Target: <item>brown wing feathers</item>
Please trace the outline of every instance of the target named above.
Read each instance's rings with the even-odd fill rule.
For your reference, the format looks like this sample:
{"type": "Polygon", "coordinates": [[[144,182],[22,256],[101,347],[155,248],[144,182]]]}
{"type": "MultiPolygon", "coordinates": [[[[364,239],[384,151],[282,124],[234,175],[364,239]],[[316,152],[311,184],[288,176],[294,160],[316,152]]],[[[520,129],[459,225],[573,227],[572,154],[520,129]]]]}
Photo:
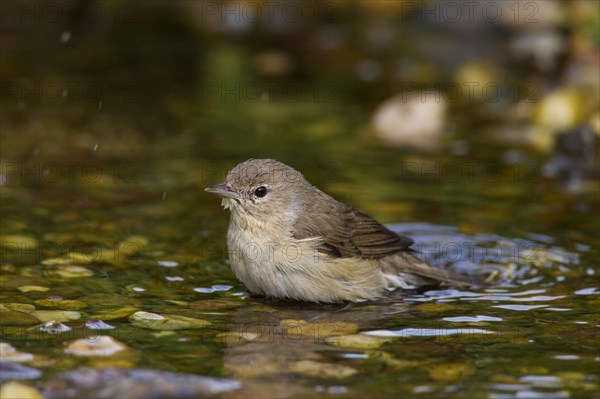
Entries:
{"type": "Polygon", "coordinates": [[[313,237],[322,237],[324,241],[319,248],[320,252],[335,257],[358,257],[375,259],[402,253],[401,259],[391,260],[387,266],[393,268],[396,272],[413,273],[430,279],[458,284],[471,284],[469,277],[434,268],[421,261],[413,255],[413,251],[410,247],[413,243],[412,238],[394,233],[369,216],[350,207],[338,203],[337,207],[318,214],[312,213],[310,218],[300,218],[295,225],[294,237],[299,239],[313,237]]]}
{"type": "Polygon", "coordinates": [[[320,251],[331,256],[342,257],[353,257],[378,258],[409,250],[413,240],[405,236],[399,235],[387,229],[371,217],[352,208],[339,203],[338,209],[331,209],[327,212],[323,212],[318,215],[310,211],[311,218],[298,218],[295,227],[294,235],[297,239],[312,237],[322,237],[324,242],[321,246],[320,251]]]}

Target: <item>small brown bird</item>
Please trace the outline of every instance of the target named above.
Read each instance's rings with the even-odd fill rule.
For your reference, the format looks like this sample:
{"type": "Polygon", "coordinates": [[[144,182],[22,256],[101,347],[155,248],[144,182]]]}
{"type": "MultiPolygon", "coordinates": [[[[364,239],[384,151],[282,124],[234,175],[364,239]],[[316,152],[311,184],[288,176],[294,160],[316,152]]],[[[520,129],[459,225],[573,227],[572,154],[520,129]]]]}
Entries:
{"type": "Polygon", "coordinates": [[[314,302],[355,302],[382,297],[386,292],[399,288],[412,288],[438,282],[454,285],[465,285],[473,283],[469,277],[435,268],[420,260],[411,249],[413,239],[394,233],[369,216],[332,198],[307,182],[300,172],[278,161],[269,159],[250,159],[234,167],[228,174],[224,184],[209,186],[204,190],[223,197],[222,205],[232,213],[227,235],[227,241],[232,269],[237,277],[253,294],[282,299],[286,298],[314,302]]]}

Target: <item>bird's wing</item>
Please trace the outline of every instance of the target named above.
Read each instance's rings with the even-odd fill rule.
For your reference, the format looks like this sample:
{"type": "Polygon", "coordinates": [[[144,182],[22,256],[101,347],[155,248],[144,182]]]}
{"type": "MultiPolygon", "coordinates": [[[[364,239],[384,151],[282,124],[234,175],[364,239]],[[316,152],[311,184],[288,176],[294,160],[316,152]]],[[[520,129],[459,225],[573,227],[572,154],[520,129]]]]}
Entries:
{"type": "Polygon", "coordinates": [[[408,237],[394,233],[369,216],[354,209],[337,203],[341,205],[316,214],[312,212],[307,213],[307,217],[298,218],[295,224],[293,234],[295,238],[299,239],[311,237],[321,237],[322,241],[318,251],[336,257],[350,257],[379,258],[405,251],[410,251],[409,247],[413,244],[413,240],[408,237]]]}
{"type": "Polygon", "coordinates": [[[375,259],[382,259],[382,265],[387,273],[391,274],[406,273],[418,275],[425,278],[422,283],[432,280],[457,285],[473,284],[472,277],[466,276],[435,268],[418,259],[410,247],[413,243],[412,238],[394,233],[369,216],[343,204],[330,202],[330,207],[326,209],[312,209],[302,213],[294,225],[293,236],[298,239],[318,238],[318,251],[333,257],[355,257],[375,259]]]}

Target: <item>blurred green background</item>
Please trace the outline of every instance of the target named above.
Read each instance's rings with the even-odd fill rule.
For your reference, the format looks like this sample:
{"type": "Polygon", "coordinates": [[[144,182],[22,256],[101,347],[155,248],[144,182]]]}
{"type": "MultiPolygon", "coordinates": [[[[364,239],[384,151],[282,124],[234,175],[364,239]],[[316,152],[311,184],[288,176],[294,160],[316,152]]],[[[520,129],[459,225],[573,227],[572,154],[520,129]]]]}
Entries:
{"type": "MultiPolygon", "coordinates": [[[[358,204],[364,204],[364,196],[384,196],[391,182],[460,187],[459,192],[478,190],[479,185],[510,176],[517,187],[533,182],[553,185],[570,192],[588,192],[598,178],[597,155],[599,127],[599,28],[598,5],[595,1],[472,2],[398,1],[196,1],[67,1],[63,2],[9,1],[2,4],[1,95],[2,153],[5,181],[48,183],[43,174],[83,176],[86,172],[77,169],[82,159],[99,161],[103,165],[135,163],[136,181],[159,165],[165,171],[199,172],[190,178],[200,186],[218,181],[233,164],[251,157],[273,157],[302,169],[312,182],[327,184],[358,204]],[[557,146],[557,135],[575,129],[575,137],[557,146]],[[371,188],[344,193],[344,181],[371,188]],[[50,162],[59,160],[58,170],[44,170],[50,162]]],[[[170,191],[175,185],[167,179],[159,189],[170,191]]]]}

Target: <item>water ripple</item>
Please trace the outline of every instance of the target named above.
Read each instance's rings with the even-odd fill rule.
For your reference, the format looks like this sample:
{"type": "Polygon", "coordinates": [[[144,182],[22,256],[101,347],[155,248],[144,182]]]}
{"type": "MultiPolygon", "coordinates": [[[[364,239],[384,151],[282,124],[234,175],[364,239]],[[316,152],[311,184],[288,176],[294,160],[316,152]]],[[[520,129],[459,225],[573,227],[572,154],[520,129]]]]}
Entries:
{"type": "Polygon", "coordinates": [[[497,334],[497,332],[493,331],[475,328],[444,329],[424,328],[406,328],[399,330],[374,330],[361,333],[362,334],[383,337],[429,337],[446,336],[462,334],[497,334]]]}
{"type": "Polygon", "coordinates": [[[482,315],[478,315],[476,316],[467,316],[447,317],[443,318],[444,321],[455,322],[472,322],[493,321],[503,321],[503,319],[498,317],[494,317],[482,315]]]}

